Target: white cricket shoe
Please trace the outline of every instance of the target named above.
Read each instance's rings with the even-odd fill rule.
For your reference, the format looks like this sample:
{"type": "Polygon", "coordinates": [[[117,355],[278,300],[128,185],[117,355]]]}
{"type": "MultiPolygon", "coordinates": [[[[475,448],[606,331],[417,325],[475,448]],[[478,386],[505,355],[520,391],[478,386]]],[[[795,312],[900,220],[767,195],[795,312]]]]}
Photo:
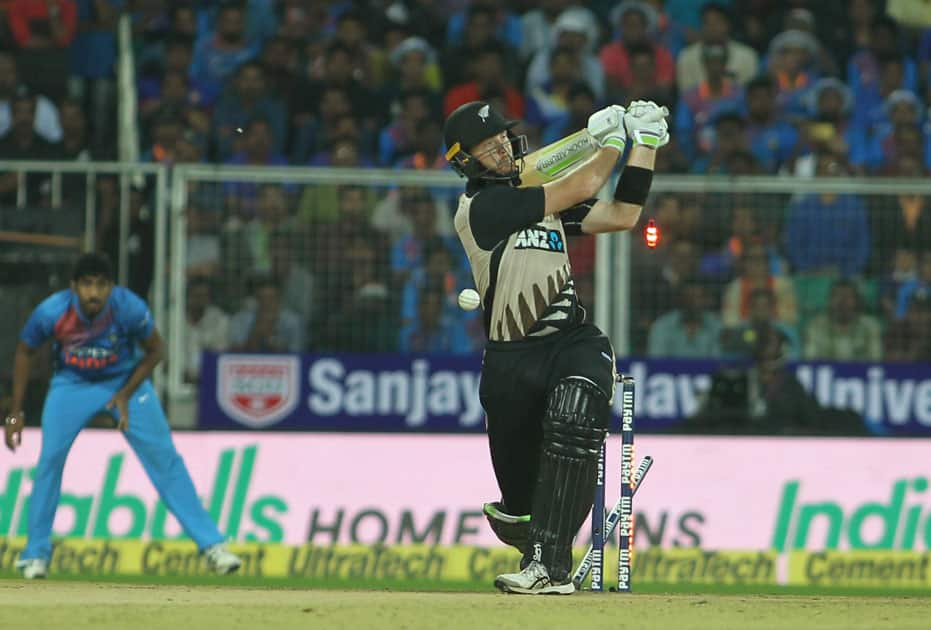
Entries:
{"type": "Polygon", "coordinates": [[[522,594],[571,594],[575,592],[575,587],[571,580],[565,583],[556,583],[551,580],[545,566],[537,561],[531,561],[528,566],[518,573],[504,574],[497,577],[494,585],[503,592],[522,594]]]}
{"type": "Polygon", "coordinates": [[[226,575],[235,572],[240,568],[242,561],[240,557],[230,551],[222,544],[215,544],[204,551],[209,567],[219,575],[226,575]]]}
{"type": "Polygon", "coordinates": [[[43,579],[47,577],[48,571],[48,561],[43,559],[25,559],[16,562],[16,568],[21,571],[24,579],[43,579]]]}

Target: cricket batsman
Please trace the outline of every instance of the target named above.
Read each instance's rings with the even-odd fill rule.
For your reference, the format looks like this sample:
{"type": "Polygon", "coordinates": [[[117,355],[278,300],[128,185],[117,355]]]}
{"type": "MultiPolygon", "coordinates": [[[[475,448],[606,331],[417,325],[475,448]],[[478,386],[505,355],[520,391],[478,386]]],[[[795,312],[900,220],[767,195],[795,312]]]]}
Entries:
{"type": "Polygon", "coordinates": [[[46,578],[52,547],[50,538],[60,496],[63,470],[69,450],[80,431],[101,411],[114,415],[119,429],[124,433],[166,506],[204,555],[209,566],[220,575],[238,570],[242,560],[223,546],[223,536],[200,501],[185,465],[173,444],[167,420],[149,377],[163,355],[163,345],[146,302],[128,289],[114,285],[111,265],[105,256],[88,253],[76,261],[70,287],[48,297],[34,310],[21,333],[14,360],[12,411],[4,420],[5,443],[12,452],[21,444],[25,418],[22,405],[33,356],[46,341],[52,339],[55,368],[41,417],[42,443],[28,510],[28,541],[17,564],[26,579],[46,578]]]}
{"type": "Polygon", "coordinates": [[[592,508],[597,462],[609,423],[616,374],[614,352],[609,339],[588,320],[575,292],[566,246],[566,235],[629,230],[636,225],[651,185],[656,149],[668,143],[667,109],[652,102],[635,101],[628,109],[613,104],[591,115],[586,128],[599,147],[593,157],[573,172],[541,186],[519,187],[522,161],[527,152],[526,137],[513,134],[514,125],[484,102],[469,102],[450,114],[443,129],[449,163],[467,182],[453,221],[469,259],[477,289],[481,297],[487,336],[479,396],[486,413],[491,457],[502,500],[484,505],[485,514],[499,539],[522,550],[521,572],[499,575],[494,582],[501,591],[524,594],[573,593],[571,548],[574,537],[592,508]],[[594,198],[612,173],[629,141],[633,144],[611,200],[594,198]]]}

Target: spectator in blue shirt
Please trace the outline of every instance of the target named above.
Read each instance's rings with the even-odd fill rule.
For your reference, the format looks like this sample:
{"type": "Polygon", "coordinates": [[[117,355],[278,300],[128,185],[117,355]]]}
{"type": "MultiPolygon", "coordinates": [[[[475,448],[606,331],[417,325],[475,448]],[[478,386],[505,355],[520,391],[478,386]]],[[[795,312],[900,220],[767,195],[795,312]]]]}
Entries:
{"type": "Polygon", "coordinates": [[[538,128],[542,128],[567,114],[568,108],[568,99],[569,91],[577,76],[578,70],[578,57],[574,51],[566,47],[559,47],[550,54],[549,61],[549,80],[542,85],[533,87],[527,94],[525,121],[528,125],[538,128]]]}
{"type": "Polygon", "coordinates": [[[522,30],[520,18],[505,8],[496,0],[472,0],[467,9],[454,13],[447,21],[446,46],[454,46],[460,44],[467,35],[467,22],[473,9],[482,9],[490,12],[492,19],[492,26],[496,39],[506,44],[513,49],[521,49],[522,30]]]}
{"type": "Polygon", "coordinates": [[[706,5],[713,5],[724,10],[728,9],[735,3],[731,0],[666,0],[665,5],[667,15],[675,16],[675,21],[688,32],[695,33],[700,29],[705,12],[704,9],[706,5]]]}
{"type": "Polygon", "coordinates": [[[216,34],[202,39],[197,44],[194,52],[191,74],[194,79],[216,86],[218,91],[225,81],[234,74],[239,66],[257,56],[260,48],[256,42],[249,41],[246,35],[246,26],[241,5],[230,3],[221,6],[217,17],[216,34]]]}
{"type": "Polygon", "coordinates": [[[165,43],[170,36],[172,24],[164,2],[133,2],[131,16],[132,24],[133,56],[138,67],[144,75],[147,70],[158,67],[164,55],[165,43]]]}
{"type": "MultiPolygon", "coordinates": [[[[870,255],[870,236],[866,208],[858,196],[846,194],[810,194],[802,197],[790,205],[785,228],[785,244],[788,257],[795,273],[812,274],[838,274],[843,277],[855,275],[862,271],[870,255]]],[[[818,156],[816,175],[822,177],[847,175],[846,170],[835,155],[824,153],[818,156]]]]}
{"type": "MultiPolygon", "coordinates": [[[[244,10],[245,36],[247,41],[254,42],[259,46],[278,32],[278,12],[275,6],[275,0],[222,0],[218,2],[214,0],[203,0],[197,3],[199,7],[196,18],[196,29],[201,38],[209,39],[214,37],[215,31],[219,29],[224,6],[229,5],[236,6],[244,10]]],[[[173,20],[173,30],[177,31],[178,24],[177,20],[173,20]]]]}
{"type": "MultiPolygon", "coordinates": [[[[423,169],[442,170],[451,168],[445,158],[445,146],[443,142],[443,132],[441,119],[429,117],[420,122],[410,146],[411,152],[405,157],[396,161],[393,167],[404,169],[423,169]]],[[[449,194],[449,189],[445,187],[437,187],[432,189],[438,195],[449,194]]]]}
{"type": "MultiPolygon", "coordinates": [[[[406,188],[401,190],[401,212],[410,218],[413,232],[400,238],[392,245],[391,256],[391,267],[397,286],[402,286],[408,279],[413,270],[424,265],[424,249],[426,244],[436,238],[443,238],[450,251],[462,251],[454,236],[438,237],[436,225],[436,205],[429,193],[419,188],[406,188]]],[[[457,272],[463,265],[458,264],[454,268],[457,272]]]]}
{"type": "Polygon", "coordinates": [[[853,123],[862,133],[866,137],[874,133],[876,129],[888,119],[885,103],[893,93],[900,91],[911,92],[908,88],[903,87],[905,67],[905,58],[901,55],[888,55],[879,59],[879,72],[878,87],[869,91],[865,94],[861,91],[857,97],[857,106],[853,113],[853,123]]]}
{"type": "Polygon", "coordinates": [[[711,133],[707,133],[708,152],[703,155],[693,162],[692,172],[698,174],[737,174],[734,170],[739,170],[746,175],[748,170],[753,171],[756,167],[756,162],[753,156],[748,153],[749,141],[746,130],[746,120],[738,111],[725,111],[714,117],[712,124],[711,133]]]}
{"type": "Polygon", "coordinates": [[[747,132],[750,145],[750,150],[765,171],[771,173],[777,172],[781,166],[792,159],[798,143],[798,133],[775,108],[776,89],[773,80],[767,76],[761,76],[750,82],[746,87],[746,100],[748,117],[747,132]]]}
{"type": "Polygon", "coordinates": [[[81,94],[87,94],[91,103],[90,119],[95,143],[100,146],[112,135],[113,119],[110,113],[115,103],[114,66],[117,56],[116,25],[119,13],[124,8],[125,0],[76,0],[78,15],[78,28],[70,50],[72,82],[81,85],[81,94]]]}
{"type": "Polygon", "coordinates": [[[730,232],[721,248],[707,252],[702,256],[699,271],[702,275],[719,280],[729,280],[736,276],[738,264],[745,255],[748,249],[758,245],[764,248],[769,274],[773,276],[784,276],[786,265],[775,245],[769,242],[770,227],[764,219],[766,215],[752,198],[737,197],[730,216],[730,232]]]}
{"type": "Polygon", "coordinates": [[[711,44],[701,47],[701,58],[707,79],[703,80],[683,94],[676,108],[676,118],[675,123],[679,144],[687,156],[694,157],[701,153],[707,153],[711,148],[707,140],[713,117],[722,110],[735,110],[742,103],[743,92],[739,84],[728,76],[726,69],[728,49],[723,45],[711,44]]]}
{"type": "Polygon", "coordinates": [[[423,264],[416,267],[410,273],[401,290],[400,313],[402,326],[416,322],[418,305],[425,286],[431,282],[442,288],[446,294],[446,308],[453,317],[461,314],[474,315],[476,311],[467,312],[459,309],[457,301],[458,287],[464,279],[455,274],[456,267],[454,261],[459,250],[453,251],[447,241],[441,237],[434,237],[423,244],[422,253],[423,264]]]}
{"type": "Polygon", "coordinates": [[[850,58],[847,64],[847,74],[846,81],[853,91],[857,106],[857,111],[867,115],[873,108],[880,106],[887,93],[882,93],[881,84],[888,73],[888,68],[883,67],[884,60],[894,60],[901,64],[901,73],[896,78],[898,82],[889,91],[902,88],[914,91],[917,87],[918,81],[916,64],[912,58],[903,56],[900,47],[901,38],[898,25],[893,19],[887,16],[881,16],[874,20],[870,35],[870,46],[859,51],[850,58]]]}
{"type": "Polygon", "coordinates": [[[540,144],[544,146],[560,139],[587,125],[587,119],[595,110],[596,99],[594,93],[584,81],[577,81],[571,87],[568,94],[567,110],[565,114],[544,127],[541,132],[540,144]]]}
{"type": "Polygon", "coordinates": [[[281,99],[269,92],[264,70],[258,62],[246,62],[237,70],[232,90],[227,91],[218,104],[214,112],[214,126],[219,160],[224,161],[233,154],[238,129],[244,128],[249,120],[260,118],[266,120],[272,133],[272,150],[276,153],[283,153],[287,135],[287,112],[281,99]]]}
{"type": "Polygon", "coordinates": [[[900,320],[904,318],[909,308],[911,302],[917,298],[924,299],[931,297],[931,251],[920,252],[917,269],[917,276],[901,285],[896,297],[896,318],[900,320]]]}
{"type": "MultiPolygon", "coordinates": [[[[470,340],[467,345],[472,346],[475,340],[484,337],[483,324],[480,310],[466,311],[459,308],[457,301],[458,288],[470,280],[455,272],[459,268],[455,263],[462,249],[451,250],[449,242],[439,237],[435,237],[424,244],[422,256],[424,263],[413,270],[401,292],[400,314],[402,329],[417,329],[422,323],[420,310],[427,295],[432,291],[439,291],[442,295],[440,320],[461,330],[464,340],[470,340]]],[[[402,344],[405,333],[402,331],[402,344]]]]}
{"type": "Polygon", "coordinates": [[[429,118],[440,119],[433,94],[425,89],[417,89],[400,95],[398,109],[391,122],[380,131],[378,139],[378,161],[381,165],[390,166],[412,153],[417,131],[422,122],[429,118]]]}
{"type": "MultiPolygon", "coordinates": [[[[243,131],[239,150],[225,163],[233,165],[264,166],[283,166],[289,164],[284,156],[274,151],[271,127],[267,119],[257,118],[248,122],[243,131]]],[[[255,182],[229,182],[224,185],[224,191],[227,202],[227,206],[231,213],[237,213],[247,218],[254,217],[258,186],[255,182]]]]}
{"type": "Polygon", "coordinates": [[[708,308],[707,293],[703,285],[696,282],[690,281],[683,285],[678,296],[680,307],[661,316],[650,327],[647,352],[650,358],[713,358],[720,355],[720,338],[722,327],[719,316],[708,308]]]}
{"type": "Polygon", "coordinates": [[[209,137],[210,123],[210,116],[200,108],[197,94],[191,88],[185,74],[173,71],[168,71],[163,76],[159,97],[147,100],[139,106],[139,118],[144,145],[150,138],[151,122],[167,115],[181,119],[187,128],[196,133],[205,140],[209,137]]]}
{"type": "MultiPolygon", "coordinates": [[[[353,118],[345,118],[347,132],[335,138],[330,146],[314,155],[308,162],[308,166],[321,166],[367,168],[375,168],[376,164],[370,157],[361,150],[358,139],[358,133],[355,129],[357,124],[353,118]]],[[[318,189],[324,188],[321,185],[318,189]]]]}
{"type": "Polygon", "coordinates": [[[160,64],[140,69],[140,76],[138,82],[138,99],[141,105],[153,99],[158,100],[161,96],[163,76],[170,72],[176,72],[188,77],[188,84],[192,101],[200,107],[211,108],[216,100],[221,86],[208,81],[195,79],[189,75],[193,58],[193,41],[189,38],[178,36],[172,36],[166,43],[164,56],[160,64]]]}
{"type": "Polygon", "coordinates": [[[451,316],[446,308],[446,293],[441,284],[428,282],[422,289],[417,310],[417,320],[402,328],[399,338],[399,352],[467,354],[473,351],[473,342],[462,323],[451,316]]]}

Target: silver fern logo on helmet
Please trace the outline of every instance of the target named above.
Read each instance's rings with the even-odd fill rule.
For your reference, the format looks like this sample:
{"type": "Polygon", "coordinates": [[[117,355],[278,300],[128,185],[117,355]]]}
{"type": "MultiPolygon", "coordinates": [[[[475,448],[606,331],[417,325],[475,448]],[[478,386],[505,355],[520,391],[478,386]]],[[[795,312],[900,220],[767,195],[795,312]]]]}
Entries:
{"type": "Polygon", "coordinates": [[[486,123],[490,112],[490,108],[487,104],[481,107],[477,113],[478,116],[482,119],[483,123],[486,123]]]}

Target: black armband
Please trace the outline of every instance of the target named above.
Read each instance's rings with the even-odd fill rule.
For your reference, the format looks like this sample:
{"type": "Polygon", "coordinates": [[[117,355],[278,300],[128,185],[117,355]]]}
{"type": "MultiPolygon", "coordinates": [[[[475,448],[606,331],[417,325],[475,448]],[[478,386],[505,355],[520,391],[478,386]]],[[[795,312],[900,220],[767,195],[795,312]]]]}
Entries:
{"type": "Polygon", "coordinates": [[[646,201],[651,186],[653,174],[653,170],[635,166],[626,166],[619,177],[613,198],[617,201],[642,206],[646,201]]]}

